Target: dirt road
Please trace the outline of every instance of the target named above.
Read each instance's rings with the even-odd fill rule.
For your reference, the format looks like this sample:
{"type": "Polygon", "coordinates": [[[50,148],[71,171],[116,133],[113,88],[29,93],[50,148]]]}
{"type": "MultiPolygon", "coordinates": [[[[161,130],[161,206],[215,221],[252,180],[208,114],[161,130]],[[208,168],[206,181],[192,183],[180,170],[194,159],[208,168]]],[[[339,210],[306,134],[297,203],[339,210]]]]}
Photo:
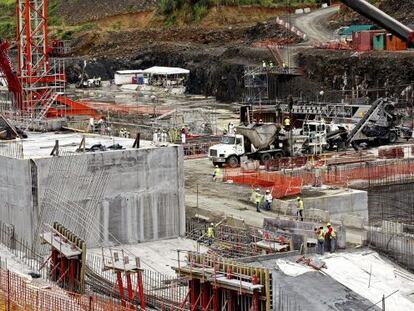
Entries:
{"type": "Polygon", "coordinates": [[[314,44],[320,42],[325,42],[334,39],[334,33],[327,27],[329,19],[332,15],[338,12],[340,6],[332,6],[325,9],[319,9],[308,14],[292,16],[292,24],[296,26],[300,30],[307,35],[307,40],[297,44],[289,46],[281,51],[283,59],[289,66],[298,67],[299,65],[297,61],[297,55],[303,51],[313,47],[314,44]]]}
{"type": "Polygon", "coordinates": [[[253,189],[247,186],[238,185],[212,181],[212,175],[214,168],[208,159],[197,159],[195,160],[187,160],[184,162],[185,174],[185,203],[188,214],[192,215],[196,213],[207,216],[213,215],[219,218],[226,215],[244,219],[247,224],[262,227],[264,217],[275,217],[275,213],[262,211],[260,214],[255,211],[254,203],[249,201],[253,189]]]}
{"type": "Polygon", "coordinates": [[[307,43],[326,42],[333,39],[333,33],[329,30],[327,26],[329,18],[333,15],[339,11],[339,6],[332,6],[325,9],[321,9],[298,17],[294,19],[294,24],[302,31],[307,35],[308,39],[307,43]]]}

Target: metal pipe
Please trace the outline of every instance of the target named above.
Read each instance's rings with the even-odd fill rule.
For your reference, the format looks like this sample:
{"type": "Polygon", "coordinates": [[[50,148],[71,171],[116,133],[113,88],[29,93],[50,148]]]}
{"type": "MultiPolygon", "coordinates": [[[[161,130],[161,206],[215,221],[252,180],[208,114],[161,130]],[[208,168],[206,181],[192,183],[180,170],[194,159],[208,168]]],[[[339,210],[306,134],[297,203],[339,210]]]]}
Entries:
{"type": "Polygon", "coordinates": [[[374,22],[388,31],[409,43],[413,41],[414,35],[414,31],[410,28],[400,22],[379,9],[373,5],[364,0],[340,0],[340,1],[360,14],[374,22]]]}

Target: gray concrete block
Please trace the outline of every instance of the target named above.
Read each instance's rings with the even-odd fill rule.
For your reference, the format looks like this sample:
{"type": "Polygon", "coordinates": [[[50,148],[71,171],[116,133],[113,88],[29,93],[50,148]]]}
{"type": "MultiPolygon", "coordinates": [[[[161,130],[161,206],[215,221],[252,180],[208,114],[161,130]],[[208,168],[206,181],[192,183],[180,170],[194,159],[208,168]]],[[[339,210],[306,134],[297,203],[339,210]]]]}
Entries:
{"type": "Polygon", "coordinates": [[[366,222],[365,221],[363,217],[350,215],[343,215],[340,220],[341,220],[344,226],[354,228],[363,229],[366,222]]]}
{"type": "Polygon", "coordinates": [[[89,247],[112,243],[114,238],[122,243],[134,243],[183,236],[185,231],[184,183],[183,150],[179,145],[162,148],[147,148],[80,154],[68,157],[48,157],[31,160],[20,160],[0,157],[0,216],[3,222],[14,224],[17,234],[29,242],[33,240],[40,214],[38,205],[48,194],[48,188],[60,189],[58,195],[76,204],[69,217],[64,216],[62,212],[50,213],[47,223],[60,222],[71,230],[79,226],[76,221],[86,218],[92,222],[94,230],[87,241],[89,247]],[[92,192],[86,198],[79,197],[79,189],[89,186],[83,177],[93,174],[103,168],[109,177],[106,185],[102,185],[104,191],[95,211],[91,211],[93,217],[86,215],[83,209],[76,210],[77,206],[85,209],[93,196],[92,192]],[[51,186],[49,170],[53,167],[68,168],[63,178],[51,186]],[[81,159],[86,163],[81,176],[74,176],[69,169],[81,159]]]}

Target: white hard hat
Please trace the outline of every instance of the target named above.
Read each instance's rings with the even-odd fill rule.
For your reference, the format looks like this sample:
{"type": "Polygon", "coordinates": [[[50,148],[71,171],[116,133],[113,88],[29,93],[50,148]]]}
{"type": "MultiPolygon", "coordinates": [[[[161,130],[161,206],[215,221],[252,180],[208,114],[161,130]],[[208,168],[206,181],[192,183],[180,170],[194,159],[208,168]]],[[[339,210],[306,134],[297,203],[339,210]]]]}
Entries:
{"type": "Polygon", "coordinates": [[[256,191],[260,191],[260,189],[258,188],[256,188],[256,191]]]}
{"type": "Polygon", "coordinates": [[[270,193],[270,190],[266,190],[266,193],[270,193]]]}
{"type": "Polygon", "coordinates": [[[220,166],[217,165],[214,167],[218,168],[220,166]]]}

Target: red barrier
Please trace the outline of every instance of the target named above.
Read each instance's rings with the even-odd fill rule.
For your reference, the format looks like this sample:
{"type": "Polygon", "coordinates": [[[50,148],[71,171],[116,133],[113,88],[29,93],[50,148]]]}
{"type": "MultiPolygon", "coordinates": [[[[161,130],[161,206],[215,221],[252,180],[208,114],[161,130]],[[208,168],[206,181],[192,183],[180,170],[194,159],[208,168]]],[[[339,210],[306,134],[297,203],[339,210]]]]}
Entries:
{"type": "Polygon", "coordinates": [[[10,271],[4,269],[0,269],[0,310],[4,306],[4,310],[12,310],[19,311],[28,310],[47,311],[54,310],[77,311],[89,310],[100,311],[131,311],[131,306],[123,307],[116,301],[95,296],[76,294],[64,291],[58,288],[43,289],[36,285],[36,280],[32,283],[26,279],[10,271]]]}
{"type": "Polygon", "coordinates": [[[226,167],[224,175],[224,181],[231,181],[238,184],[243,184],[252,186],[254,188],[262,188],[271,190],[273,198],[280,198],[288,196],[300,194],[301,190],[302,182],[302,177],[292,177],[288,176],[278,173],[272,172],[268,172],[244,171],[239,168],[233,169],[226,167]]]}

